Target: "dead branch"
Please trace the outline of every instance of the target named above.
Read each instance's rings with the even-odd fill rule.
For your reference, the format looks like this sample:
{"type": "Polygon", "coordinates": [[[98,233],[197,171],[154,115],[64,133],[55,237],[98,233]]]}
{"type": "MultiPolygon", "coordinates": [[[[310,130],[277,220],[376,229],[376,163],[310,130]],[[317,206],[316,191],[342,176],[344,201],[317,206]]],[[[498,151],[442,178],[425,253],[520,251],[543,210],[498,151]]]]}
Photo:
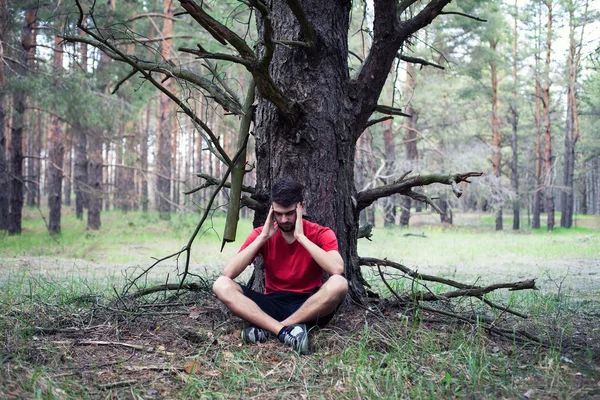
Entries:
{"type": "Polygon", "coordinates": [[[445,70],[445,67],[442,66],[428,61],[420,58],[408,56],[402,54],[398,54],[397,58],[401,60],[409,63],[418,64],[422,66],[431,66],[438,69],[445,70]]]}
{"type": "Polygon", "coordinates": [[[443,15],[456,15],[464,17],[475,20],[481,22],[487,22],[487,20],[485,19],[467,14],[459,12],[445,12],[443,11],[438,14],[443,15]]]}
{"type": "Polygon", "coordinates": [[[95,345],[118,346],[130,348],[141,351],[148,352],[156,353],[168,356],[174,356],[176,353],[169,352],[159,349],[152,347],[144,347],[144,346],[127,343],[120,342],[104,341],[82,340],[78,340],[74,341],[53,341],[50,343],[57,344],[73,345],[76,346],[95,345]]]}
{"type": "Polygon", "coordinates": [[[411,117],[411,115],[404,113],[401,109],[389,106],[383,105],[377,105],[375,109],[375,111],[385,114],[391,115],[395,115],[407,117],[411,117]]]}
{"type": "Polygon", "coordinates": [[[412,279],[421,282],[433,282],[442,284],[457,288],[458,290],[439,294],[435,294],[428,290],[425,292],[413,292],[409,295],[400,296],[395,294],[396,298],[403,303],[407,303],[415,301],[431,301],[446,300],[459,297],[476,297],[492,308],[500,310],[520,317],[526,319],[528,316],[503,306],[498,305],[486,299],[483,295],[499,289],[507,288],[511,291],[532,289],[537,290],[534,279],[523,281],[497,284],[486,286],[480,286],[464,284],[456,281],[436,276],[423,274],[417,272],[399,263],[384,259],[380,259],[369,257],[363,257],[359,258],[359,265],[375,266],[379,269],[382,279],[387,287],[387,284],[380,270],[380,266],[387,266],[401,271],[412,279]]]}
{"type": "Polygon", "coordinates": [[[170,291],[179,290],[183,289],[191,291],[201,291],[206,290],[209,286],[207,282],[203,282],[203,285],[195,283],[186,284],[182,285],[178,284],[167,284],[159,285],[140,290],[131,295],[131,298],[135,298],[142,297],[154,293],[164,291],[170,291]]]}
{"type": "Polygon", "coordinates": [[[363,131],[367,129],[369,127],[376,124],[383,122],[387,120],[393,119],[393,116],[385,116],[385,117],[374,119],[368,121],[363,129],[363,131]]]}
{"type": "MultiPolygon", "coordinates": [[[[411,191],[414,187],[430,185],[436,183],[451,185],[454,193],[459,198],[462,194],[462,190],[458,187],[458,183],[463,182],[471,183],[468,178],[480,176],[484,174],[480,172],[469,172],[464,174],[446,175],[435,174],[425,175],[420,175],[413,177],[399,180],[391,184],[371,189],[364,190],[358,193],[356,198],[357,202],[357,210],[359,211],[369,206],[375,201],[380,198],[387,197],[396,193],[409,196],[417,200],[427,202],[433,205],[433,202],[427,196],[411,191]]],[[[440,212],[439,208],[435,206],[438,212],[440,212]]]]}
{"type": "MultiPolygon", "coordinates": [[[[198,173],[197,176],[206,180],[204,184],[196,188],[184,193],[187,195],[194,193],[202,189],[213,186],[217,186],[221,184],[222,180],[214,177],[210,175],[202,173],[198,173]]],[[[242,186],[242,191],[247,193],[254,194],[256,188],[248,186],[242,186]]],[[[231,184],[228,182],[223,183],[223,187],[227,188],[231,188],[231,184]]]]}
{"type": "Polygon", "coordinates": [[[317,37],[315,30],[308,20],[305,14],[301,4],[299,0],[287,0],[287,4],[290,9],[295,16],[299,23],[303,34],[305,39],[310,47],[314,47],[317,37]]]}

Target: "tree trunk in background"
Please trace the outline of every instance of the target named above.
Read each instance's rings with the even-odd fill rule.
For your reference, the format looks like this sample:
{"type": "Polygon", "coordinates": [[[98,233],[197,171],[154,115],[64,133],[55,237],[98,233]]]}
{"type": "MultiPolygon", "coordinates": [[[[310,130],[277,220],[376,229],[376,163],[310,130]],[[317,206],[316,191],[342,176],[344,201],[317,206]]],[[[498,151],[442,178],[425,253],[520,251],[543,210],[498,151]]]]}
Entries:
{"type": "Polygon", "coordinates": [[[567,64],[568,73],[567,96],[567,110],[565,136],[564,167],[564,184],[565,188],[561,193],[561,203],[562,207],[561,220],[561,226],[567,228],[571,228],[573,224],[575,153],[575,147],[579,137],[579,128],[577,106],[577,88],[578,72],[581,54],[582,43],[587,19],[587,11],[588,5],[587,0],[585,5],[584,18],[580,39],[576,43],[575,34],[577,19],[574,14],[576,8],[572,0],[567,3],[569,15],[569,50],[567,64]]]}
{"type": "Polygon", "coordinates": [[[137,161],[136,140],[135,130],[133,121],[128,121],[125,126],[125,151],[123,157],[124,168],[122,168],[121,181],[122,179],[121,186],[123,196],[122,201],[123,201],[122,210],[126,212],[134,209],[136,202],[135,181],[135,166],[137,161]]]}
{"type": "Polygon", "coordinates": [[[547,228],[550,232],[554,229],[555,221],[555,209],[553,193],[552,148],[550,110],[550,90],[551,82],[550,78],[551,58],[552,30],[553,15],[552,13],[553,7],[552,0],[547,0],[546,4],[548,9],[547,32],[545,70],[545,80],[542,91],[543,103],[543,115],[545,138],[544,160],[545,194],[545,201],[547,216],[547,228]]]}
{"type": "MultiPolygon", "coordinates": [[[[490,62],[491,80],[491,99],[492,111],[491,116],[492,138],[492,164],[494,175],[496,178],[496,189],[498,200],[495,221],[495,227],[496,231],[503,230],[503,202],[501,178],[502,148],[502,135],[500,129],[500,120],[498,114],[498,77],[497,66],[494,60],[490,62]]],[[[490,50],[495,57],[496,53],[497,41],[494,39],[489,41],[490,50]]]]}
{"type": "MultiPolygon", "coordinates": [[[[374,176],[377,169],[372,150],[372,137],[368,127],[360,137],[357,142],[355,168],[355,182],[356,190],[359,191],[374,187],[374,182],[372,182],[372,177],[374,176]]],[[[369,223],[375,227],[374,205],[372,205],[364,209],[360,214],[360,225],[363,226],[369,223]]]]}
{"type": "Polygon", "coordinates": [[[441,214],[440,215],[440,222],[443,224],[447,224],[452,225],[453,223],[453,211],[451,207],[449,202],[448,197],[445,193],[440,194],[439,206],[443,213],[441,214]]]}
{"type": "MultiPolygon", "coordinates": [[[[540,220],[541,214],[542,176],[542,122],[541,111],[542,107],[541,96],[542,94],[540,76],[540,60],[541,48],[540,43],[542,23],[540,19],[536,27],[536,42],[535,65],[535,112],[536,130],[535,153],[535,180],[533,197],[532,218],[532,229],[538,229],[542,226],[540,220]]],[[[541,6],[538,14],[541,18],[541,6]]]]}
{"type": "MultiPolygon", "coordinates": [[[[87,144],[87,133],[76,120],[73,127],[74,153],[74,185],[75,199],[76,219],[83,219],[83,210],[88,207],[88,196],[89,192],[88,185],[88,167],[87,144]]],[[[87,44],[81,43],[79,48],[80,56],[80,62],[83,72],[87,75],[88,62],[87,51],[87,44]]],[[[81,22],[85,25],[85,19],[81,22]]]]}
{"type": "Polygon", "coordinates": [[[63,203],[66,207],[71,205],[72,176],[73,154],[72,148],[73,144],[72,135],[72,129],[68,128],[66,134],[65,145],[66,143],[66,151],[64,169],[64,178],[65,176],[63,187],[63,203]]]}
{"type": "Polygon", "coordinates": [[[517,71],[517,37],[518,33],[517,29],[518,13],[518,9],[517,0],[515,0],[515,12],[513,30],[513,46],[512,51],[513,63],[512,67],[513,77],[513,83],[511,113],[511,125],[512,129],[511,144],[512,153],[511,168],[511,187],[513,191],[514,197],[512,204],[513,208],[513,230],[520,230],[520,214],[521,204],[519,190],[518,161],[518,135],[518,119],[517,104],[518,100],[517,89],[518,82],[517,71]]]}
{"type": "MultiPolygon", "coordinates": [[[[24,120],[26,107],[26,98],[24,90],[15,90],[13,97],[13,113],[11,135],[11,143],[9,151],[10,175],[9,223],[8,230],[10,235],[20,234],[22,229],[22,209],[24,200],[23,195],[23,155],[22,151],[23,139],[24,120]]],[[[28,69],[33,63],[35,52],[35,35],[33,27],[37,10],[37,8],[27,8],[25,18],[21,32],[21,38],[22,52],[20,58],[21,65],[14,66],[19,74],[19,79],[25,87],[27,78],[28,69]]]]}
{"type": "MultiPolygon", "coordinates": [[[[159,128],[157,134],[156,147],[155,167],[157,174],[156,178],[157,200],[158,202],[157,207],[159,212],[160,218],[166,220],[170,219],[171,183],[171,172],[172,168],[171,153],[172,149],[171,138],[171,99],[162,92],[160,96],[159,119],[159,128]]],[[[161,44],[161,55],[164,61],[168,61],[170,58],[171,39],[164,39],[161,44]]],[[[163,18],[162,38],[167,38],[171,37],[172,31],[172,20],[169,18],[163,18]]],[[[163,13],[167,16],[173,16],[172,0],[164,0],[164,6],[163,13]]],[[[169,80],[163,84],[167,90],[174,90],[169,80]]]]}
{"type": "MultiPolygon", "coordinates": [[[[51,116],[50,132],[48,142],[49,149],[48,154],[48,194],[49,220],[48,229],[51,234],[59,234],[61,231],[62,184],[63,178],[63,168],[65,148],[65,140],[62,122],[56,115],[51,116]]],[[[54,86],[57,90],[59,84],[58,81],[63,69],[62,65],[63,61],[62,39],[55,35],[54,43],[53,60],[53,68],[55,75],[55,81],[54,86]]]]}
{"type": "MultiPolygon", "coordinates": [[[[411,102],[405,106],[405,112],[411,116],[404,119],[405,140],[405,151],[406,159],[409,164],[409,170],[415,171],[418,162],[417,133],[418,112],[413,108],[411,102]]],[[[413,63],[407,63],[406,68],[406,86],[404,96],[408,99],[412,99],[416,88],[416,70],[413,63]]],[[[412,199],[407,196],[402,196],[401,202],[402,208],[400,219],[400,226],[404,227],[408,227],[410,218],[410,212],[412,204],[412,199]]]]}
{"type": "Polygon", "coordinates": [[[40,147],[35,145],[39,142],[38,137],[41,133],[42,129],[39,126],[41,122],[41,116],[36,125],[35,122],[34,113],[29,112],[28,115],[28,121],[24,121],[24,126],[28,127],[27,131],[26,148],[26,153],[27,157],[24,160],[26,174],[26,179],[25,204],[29,207],[34,207],[39,204],[38,187],[37,179],[39,178],[36,173],[36,166],[39,162],[40,152],[40,147]]]}
{"type": "MultiPolygon", "coordinates": [[[[392,177],[395,171],[395,161],[396,159],[394,137],[392,127],[392,119],[383,122],[383,133],[385,157],[385,167],[383,170],[385,177],[383,180],[385,184],[389,184],[393,181],[392,177]]],[[[395,196],[391,196],[383,199],[384,205],[384,226],[387,227],[395,226],[396,212],[395,196]]]]}
{"type": "Polygon", "coordinates": [[[151,108],[149,104],[147,107],[146,116],[145,127],[140,138],[140,146],[141,158],[140,162],[141,172],[141,181],[140,202],[142,206],[142,211],[146,214],[148,211],[149,196],[148,189],[148,144],[150,128],[150,118],[151,108]]]}
{"type": "MultiPolygon", "coordinates": [[[[8,163],[6,157],[6,134],[5,130],[6,122],[5,99],[4,94],[0,92],[0,187],[3,188],[0,192],[0,230],[7,230],[9,218],[9,189],[10,182],[8,173],[9,169],[8,163]]],[[[7,29],[9,18],[7,0],[0,0],[0,87],[4,87],[5,79],[4,56],[5,48],[4,44],[7,38],[7,29]]]]}

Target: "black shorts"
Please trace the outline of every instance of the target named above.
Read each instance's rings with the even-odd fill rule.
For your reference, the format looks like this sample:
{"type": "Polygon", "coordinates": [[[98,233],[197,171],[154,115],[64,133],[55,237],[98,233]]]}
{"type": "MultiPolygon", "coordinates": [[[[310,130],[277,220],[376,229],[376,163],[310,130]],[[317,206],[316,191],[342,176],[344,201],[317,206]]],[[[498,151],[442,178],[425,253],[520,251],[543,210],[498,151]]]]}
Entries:
{"type": "MultiPolygon", "coordinates": [[[[306,300],[318,291],[320,287],[315,288],[312,292],[308,294],[291,292],[275,292],[267,294],[259,293],[243,285],[240,285],[243,290],[244,295],[254,301],[259,307],[263,311],[270,316],[278,321],[283,321],[299,309],[303,305],[306,300]]],[[[335,310],[329,314],[312,321],[304,322],[309,329],[316,326],[323,329],[332,319],[335,313],[335,310]]]]}

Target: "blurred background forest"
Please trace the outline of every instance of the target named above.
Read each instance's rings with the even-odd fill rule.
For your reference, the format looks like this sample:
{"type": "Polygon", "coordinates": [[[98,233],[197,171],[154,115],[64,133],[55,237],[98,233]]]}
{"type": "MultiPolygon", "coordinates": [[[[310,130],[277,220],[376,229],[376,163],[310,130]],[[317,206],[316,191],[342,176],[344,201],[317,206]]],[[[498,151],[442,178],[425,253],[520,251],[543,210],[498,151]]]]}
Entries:
{"type": "MultiPolygon", "coordinates": [[[[406,174],[482,171],[485,177],[472,181],[461,200],[449,197],[447,188],[425,187],[421,189],[446,212],[441,221],[452,225],[455,211],[489,212],[497,230],[577,226],[576,214],[600,214],[600,26],[597,6],[588,0],[469,1],[451,3],[448,14],[420,32],[398,57],[380,101],[394,108],[376,110],[382,114],[360,137],[356,155],[355,182],[358,191],[395,181],[406,174]]],[[[172,102],[140,76],[90,45],[64,41],[65,36],[85,36],[75,28],[79,13],[74,1],[0,1],[0,229],[20,235],[23,207],[45,206],[50,233],[61,232],[61,208],[72,207],[79,218],[86,219],[88,229],[100,229],[103,209],[158,211],[164,220],[176,213],[193,213],[206,207],[208,194],[199,188],[224,174],[226,166],[212,150],[210,142],[172,102]]],[[[209,83],[216,81],[228,90],[231,98],[244,98],[250,76],[240,65],[225,61],[207,61],[177,50],[203,44],[208,51],[219,52],[220,45],[191,19],[177,13],[179,7],[170,0],[111,0],[94,3],[94,21],[89,16],[83,24],[102,26],[123,51],[142,53],[153,62],[169,64],[173,58],[209,83]]],[[[214,102],[209,91],[192,98],[190,86],[170,78],[165,84],[187,102],[219,138],[227,154],[235,153],[240,119],[214,102]]],[[[410,226],[410,215],[424,206],[396,195],[380,200],[362,213],[362,224],[410,226]]],[[[370,45],[372,13],[368,2],[354,1],[350,35],[350,74],[355,74],[370,45]]],[[[250,41],[255,40],[254,17],[234,0],[204,2],[214,17],[226,22],[250,41]]],[[[215,208],[226,211],[227,190],[220,192],[215,208]]],[[[253,140],[249,138],[247,162],[254,164],[253,140]]],[[[255,185],[253,171],[244,176],[247,187],[255,185]]],[[[86,8],[93,6],[90,0],[81,2],[86,8]]],[[[241,215],[250,216],[245,207],[241,215]]]]}

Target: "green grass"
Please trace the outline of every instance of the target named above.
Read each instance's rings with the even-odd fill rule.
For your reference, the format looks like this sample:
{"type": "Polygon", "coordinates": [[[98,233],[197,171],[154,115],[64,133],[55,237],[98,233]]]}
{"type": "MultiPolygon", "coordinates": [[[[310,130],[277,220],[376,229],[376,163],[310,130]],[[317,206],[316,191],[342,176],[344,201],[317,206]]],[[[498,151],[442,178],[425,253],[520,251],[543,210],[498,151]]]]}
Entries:
{"type": "MultiPolygon", "coordinates": [[[[599,232],[584,228],[497,233],[481,222],[462,227],[420,226],[406,230],[375,228],[372,242],[360,240],[359,252],[362,256],[387,257],[421,272],[481,284],[537,278],[540,291],[513,292],[497,291],[485,297],[531,316],[526,322],[511,318],[519,329],[526,329],[545,340],[545,346],[492,336],[480,326],[466,324],[383,304],[369,313],[362,309],[340,315],[328,329],[314,334],[315,354],[299,357],[273,341],[260,346],[241,346],[236,331],[240,323],[222,320],[221,314],[195,320],[186,317],[188,306],[177,308],[184,316],[127,315],[115,318],[105,307],[124,307],[114,295],[123,283],[122,269],[132,265],[145,268],[153,257],[161,257],[184,246],[198,219],[198,215],[174,216],[171,221],[161,221],[156,214],[105,212],[100,232],[86,232],[85,223],[67,214],[63,220],[63,233],[54,240],[48,236],[36,210],[27,210],[21,237],[0,237],[0,398],[80,399],[85,398],[153,398],[149,390],[159,390],[158,398],[294,398],[357,399],[522,398],[526,392],[534,398],[584,398],[594,391],[600,376],[596,365],[600,355],[597,344],[600,338],[598,288],[599,232]],[[147,346],[163,345],[177,356],[169,357],[117,347],[76,347],[73,342],[82,339],[143,343],[147,346]],[[41,334],[32,327],[90,327],[100,326],[76,337],[69,333],[41,334]],[[209,339],[186,347],[182,331],[191,328],[209,339]],[[158,366],[167,364],[175,370],[132,372],[128,369],[142,365],[158,366]],[[138,382],[129,386],[106,389],[101,384],[132,380],[138,382]],[[195,361],[201,366],[196,374],[182,372],[183,366],[195,361]],[[90,276],[82,265],[87,263],[107,269],[90,276]],[[423,234],[427,237],[408,236],[404,233],[423,234]],[[55,268],[47,265],[62,260],[55,268]]],[[[195,245],[194,262],[213,266],[202,275],[218,270],[252,228],[249,220],[240,220],[239,242],[227,245],[224,253],[219,253],[224,217],[215,213],[210,227],[195,245]]],[[[409,292],[414,284],[388,268],[384,270],[387,282],[399,293],[409,292]]],[[[463,299],[455,307],[484,313],[491,318],[505,318],[502,312],[481,308],[477,299],[463,299]]],[[[388,299],[391,295],[374,269],[364,267],[363,273],[374,289],[388,299]]],[[[213,298],[196,301],[199,308],[215,306],[213,298]]],[[[156,281],[163,282],[170,269],[158,271],[156,281]]],[[[432,283],[427,288],[438,293],[449,289],[432,283]]]]}

